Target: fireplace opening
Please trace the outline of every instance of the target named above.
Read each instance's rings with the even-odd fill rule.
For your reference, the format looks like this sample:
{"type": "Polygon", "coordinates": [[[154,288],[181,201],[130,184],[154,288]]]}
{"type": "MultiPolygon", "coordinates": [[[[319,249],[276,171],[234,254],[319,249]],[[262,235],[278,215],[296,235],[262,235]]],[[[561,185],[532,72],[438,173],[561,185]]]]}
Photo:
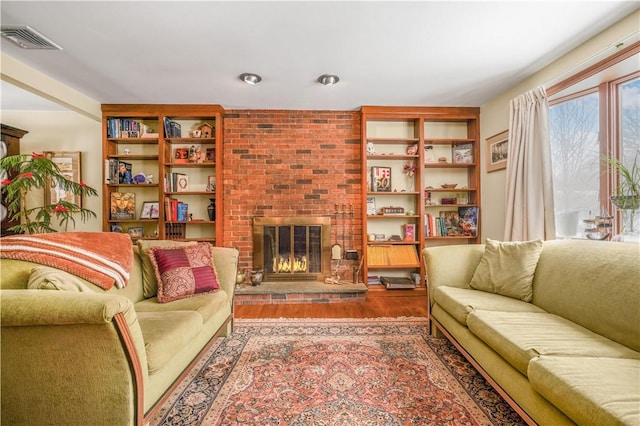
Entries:
{"type": "Polygon", "coordinates": [[[265,281],[280,281],[284,280],[295,281],[312,280],[323,281],[325,277],[330,276],[330,229],[331,219],[327,217],[276,217],[268,218],[260,217],[254,219],[254,227],[253,238],[254,242],[253,261],[254,268],[263,270],[265,281]]]}

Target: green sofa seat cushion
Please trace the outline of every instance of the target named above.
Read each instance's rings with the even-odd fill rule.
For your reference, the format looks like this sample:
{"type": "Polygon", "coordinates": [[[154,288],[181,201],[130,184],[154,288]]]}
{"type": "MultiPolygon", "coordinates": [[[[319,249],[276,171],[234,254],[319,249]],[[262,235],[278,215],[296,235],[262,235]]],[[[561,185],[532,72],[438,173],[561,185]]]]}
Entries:
{"type": "Polygon", "coordinates": [[[137,312],[140,326],[144,340],[149,374],[161,369],[169,360],[182,350],[184,346],[188,345],[190,340],[196,336],[200,331],[203,325],[202,317],[199,313],[192,311],[179,311],[144,312],[137,312]]]}
{"type": "Polygon", "coordinates": [[[439,305],[463,325],[467,325],[467,317],[469,313],[475,310],[504,311],[507,312],[539,312],[543,314],[544,310],[532,304],[509,297],[472,289],[466,289],[457,287],[439,286],[434,290],[433,295],[434,302],[439,305]]]}
{"type": "Polygon", "coordinates": [[[222,309],[225,304],[230,304],[229,297],[227,293],[222,289],[214,293],[203,294],[166,303],[158,303],[156,298],[146,299],[135,304],[135,310],[138,312],[162,312],[183,311],[194,311],[201,315],[203,323],[206,322],[222,309]]]}
{"type": "Polygon", "coordinates": [[[544,397],[564,412],[578,424],[609,425],[640,425],[640,359],[542,356],[533,359],[529,364],[528,375],[532,387],[544,397]]]}
{"type": "Polygon", "coordinates": [[[508,362],[526,376],[529,362],[538,355],[559,355],[593,357],[628,358],[639,358],[640,354],[626,347],[556,315],[546,313],[485,311],[475,310],[468,315],[467,324],[470,330],[485,343],[497,352],[508,362]]]}

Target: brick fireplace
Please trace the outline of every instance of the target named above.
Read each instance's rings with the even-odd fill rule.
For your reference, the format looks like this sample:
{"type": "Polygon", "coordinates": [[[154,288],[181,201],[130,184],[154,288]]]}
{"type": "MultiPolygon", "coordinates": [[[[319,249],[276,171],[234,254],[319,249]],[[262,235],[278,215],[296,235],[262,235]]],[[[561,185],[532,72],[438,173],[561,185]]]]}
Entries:
{"type": "MultiPolygon", "coordinates": [[[[348,249],[354,249],[362,254],[361,229],[361,169],[360,116],[358,111],[227,110],[224,117],[224,246],[237,247],[240,251],[239,267],[243,270],[265,266],[255,261],[253,229],[254,218],[292,218],[325,217],[330,221],[329,241],[338,241],[348,249]],[[346,230],[336,224],[335,208],[337,204],[355,206],[353,218],[346,230]]],[[[352,280],[352,261],[343,261],[340,265],[342,278],[352,280]]]]}

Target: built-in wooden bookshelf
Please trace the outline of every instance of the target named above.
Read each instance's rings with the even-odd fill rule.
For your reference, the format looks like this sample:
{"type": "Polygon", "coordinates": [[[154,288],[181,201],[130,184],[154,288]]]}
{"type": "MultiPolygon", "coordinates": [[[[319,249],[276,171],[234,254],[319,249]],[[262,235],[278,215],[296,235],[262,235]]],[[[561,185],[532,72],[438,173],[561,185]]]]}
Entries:
{"type": "Polygon", "coordinates": [[[453,244],[478,243],[480,234],[480,186],[479,109],[464,107],[385,107],[363,106],[361,110],[362,122],[362,189],[364,258],[363,266],[364,277],[370,284],[370,288],[385,288],[369,278],[385,276],[410,278],[419,287],[425,285],[425,272],[421,256],[422,249],[427,246],[453,244]],[[386,177],[390,177],[390,187],[384,187],[386,177]],[[380,191],[376,182],[382,183],[384,190],[380,191]],[[460,221],[461,215],[468,221],[460,221]]]}
{"type": "Polygon", "coordinates": [[[222,170],[223,108],[216,105],[104,104],[102,108],[104,174],[103,193],[103,231],[129,232],[134,238],[208,241],[215,245],[221,245],[223,236],[222,227],[223,208],[222,189],[222,170]],[[117,172],[124,163],[124,169],[124,178],[117,172]],[[125,201],[131,202],[132,198],[134,202],[133,208],[127,207],[125,201]]]}

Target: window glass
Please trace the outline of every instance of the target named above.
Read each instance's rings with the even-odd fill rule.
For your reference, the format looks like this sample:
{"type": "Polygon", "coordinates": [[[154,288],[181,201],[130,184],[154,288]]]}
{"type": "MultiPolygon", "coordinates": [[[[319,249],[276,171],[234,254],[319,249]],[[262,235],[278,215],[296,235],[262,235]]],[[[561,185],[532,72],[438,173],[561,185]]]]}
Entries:
{"type": "Polygon", "coordinates": [[[558,103],[550,107],[550,134],[557,235],[568,238],[577,234],[584,219],[599,215],[608,215],[608,212],[601,212],[599,198],[600,178],[599,174],[600,148],[598,135],[599,131],[599,99],[597,91],[558,103]]]}
{"type": "Polygon", "coordinates": [[[621,145],[622,162],[627,168],[631,169],[640,149],[640,78],[618,85],[620,107],[621,145]]]}

